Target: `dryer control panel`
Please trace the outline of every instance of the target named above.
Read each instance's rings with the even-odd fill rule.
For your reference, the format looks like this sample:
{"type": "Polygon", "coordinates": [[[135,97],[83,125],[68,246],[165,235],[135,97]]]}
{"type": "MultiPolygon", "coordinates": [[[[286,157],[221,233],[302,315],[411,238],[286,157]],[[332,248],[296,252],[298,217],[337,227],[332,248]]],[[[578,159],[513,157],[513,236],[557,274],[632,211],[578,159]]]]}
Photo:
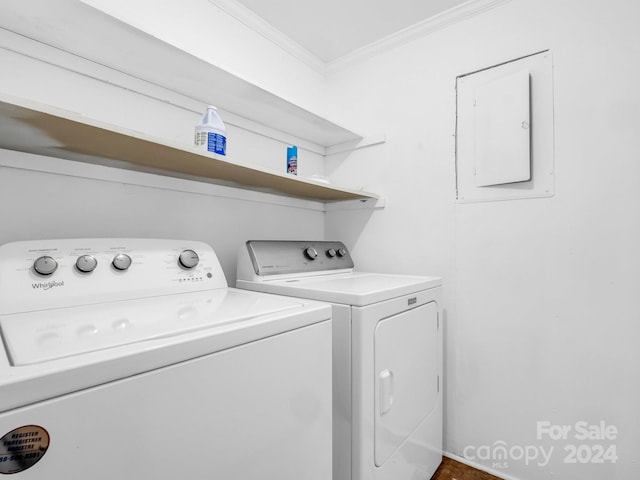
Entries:
{"type": "Polygon", "coordinates": [[[240,257],[248,256],[254,272],[257,276],[287,275],[319,274],[323,272],[350,271],[355,267],[349,252],[344,244],[338,241],[279,241],[251,240],[246,242],[246,251],[240,253],[240,257]]]}
{"type": "Polygon", "coordinates": [[[227,283],[216,255],[210,246],[201,242],[177,240],[112,238],[108,239],[65,239],[15,242],[0,246],[0,315],[106,302],[134,299],[179,293],[193,292],[227,287],[227,283]]]}

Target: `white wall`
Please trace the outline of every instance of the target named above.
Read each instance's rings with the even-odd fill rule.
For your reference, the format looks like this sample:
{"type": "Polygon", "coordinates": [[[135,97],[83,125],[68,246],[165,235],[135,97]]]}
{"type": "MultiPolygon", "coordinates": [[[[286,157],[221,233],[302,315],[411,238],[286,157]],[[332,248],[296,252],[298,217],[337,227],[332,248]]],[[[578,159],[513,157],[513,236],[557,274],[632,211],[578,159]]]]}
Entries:
{"type": "Polygon", "coordinates": [[[514,0],[504,5],[331,75],[331,93],[347,122],[387,133],[387,144],[356,152],[344,161],[330,160],[327,171],[334,181],[354,179],[386,197],[387,207],[364,218],[361,212],[330,212],[326,222],[326,238],[344,238],[361,269],[443,275],[445,284],[445,357],[446,451],[497,471],[501,475],[527,480],[558,478],[588,480],[637,478],[640,474],[639,365],[640,313],[640,211],[639,112],[640,36],[637,27],[640,5],[628,0],[604,2],[514,0]],[[455,84],[456,76],[546,49],[553,50],[555,97],[555,197],[542,199],[468,204],[455,203],[455,84]],[[564,464],[569,448],[585,444],[591,453],[597,444],[617,448],[617,463],[564,464]],[[619,433],[614,440],[576,440],[575,423],[615,425],[619,433]],[[573,426],[566,439],[537,438],[537,421],[573,426]],[[548,466],[538,466],[541,457],[528,464],[518,457],[520,448],[553,450],[548,466]],[[491,458],[493,449],[502,444],[512,449],[503,465],[491,458]]]}

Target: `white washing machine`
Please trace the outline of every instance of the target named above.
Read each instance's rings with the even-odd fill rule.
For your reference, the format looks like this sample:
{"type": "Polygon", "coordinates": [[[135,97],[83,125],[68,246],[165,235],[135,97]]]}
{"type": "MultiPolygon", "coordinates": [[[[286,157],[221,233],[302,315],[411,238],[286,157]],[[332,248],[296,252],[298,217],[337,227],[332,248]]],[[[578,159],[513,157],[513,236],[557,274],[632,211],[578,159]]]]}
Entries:
{"type": "Polygon", "coordinates": [[[333,310],[334,400],[334,480],[406,480],[429,479],[442,461],[442,361],[441,278],[406,276],[357,272],[347,248],[341,242],[249,241],[240,249],[238,257],[237,287],[245,289],[330,302],[333,310]]]}
{"type": "Polygon", "coordinates": [[[331,476],[331,333],[330,306],[321,303],[228,288],[215,252],[204,243],[189,241],[135,239],[85,239],[20,242],[0,246],[0,325],[3,343],[0,349],[0,474],[11,474],[15,480],[99,480],[252,479],[325,480],[331,476]]]}

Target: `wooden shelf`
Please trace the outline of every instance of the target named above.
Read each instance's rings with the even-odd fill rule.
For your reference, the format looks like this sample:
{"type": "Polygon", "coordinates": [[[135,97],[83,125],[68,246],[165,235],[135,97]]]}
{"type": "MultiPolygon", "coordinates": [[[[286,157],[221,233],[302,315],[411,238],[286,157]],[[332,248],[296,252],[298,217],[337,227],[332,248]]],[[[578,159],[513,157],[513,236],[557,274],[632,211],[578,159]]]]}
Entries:
{"type": "Polygon", "coordinates": [[[93,120],[74,113],[7,96],[0,95],[0,148],[88,163],[158,174],[276,194],[321,202],[335,202],[349,200],[375,200],[379,197],[372,193],[341,188],[276,172],[229,160],[223,157],[198,150],[188,145],[167,141],[93,120]]]}

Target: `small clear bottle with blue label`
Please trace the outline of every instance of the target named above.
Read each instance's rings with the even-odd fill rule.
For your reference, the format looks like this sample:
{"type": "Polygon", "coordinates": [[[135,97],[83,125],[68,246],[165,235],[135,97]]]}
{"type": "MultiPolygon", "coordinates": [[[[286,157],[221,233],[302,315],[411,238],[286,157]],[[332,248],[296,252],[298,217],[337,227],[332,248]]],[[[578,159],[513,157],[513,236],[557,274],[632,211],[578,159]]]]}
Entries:
{"type": "Polygon", "coordinates": [[[208,106],[206,111],[201,120],[195,127],[194,146],[198,148],[221,155],[226,155],[226,128],[222,120],[218,114],[216,106],[208,106]]]}
{"type": "Polygon", "coordinates": [[[297,175],[297,169],[298,157],[297,146],[287,146],[287,173],[294,175],[297,175]]]}

